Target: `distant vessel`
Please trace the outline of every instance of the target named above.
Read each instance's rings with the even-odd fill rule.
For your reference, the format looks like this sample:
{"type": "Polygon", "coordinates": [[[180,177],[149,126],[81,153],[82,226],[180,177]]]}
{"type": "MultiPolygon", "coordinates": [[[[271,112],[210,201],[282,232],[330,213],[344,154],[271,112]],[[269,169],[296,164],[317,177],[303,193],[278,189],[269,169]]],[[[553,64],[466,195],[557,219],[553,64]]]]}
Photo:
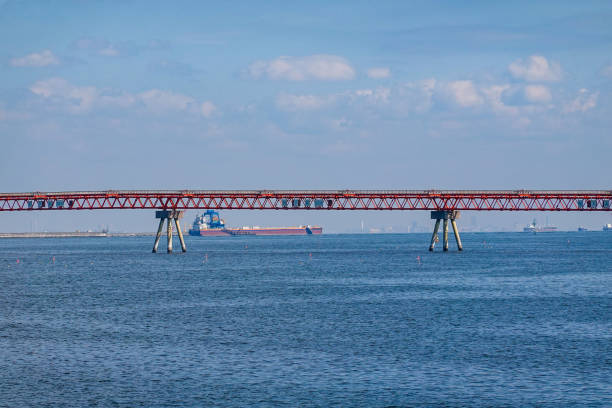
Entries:
{"type": "Polygon", "coordinates": [[[322,227],[316,226],[278,227],[272,227],[246,226],[239,228],[229,228],[225,226],[225,221],[219,218],[219,213],[213,210],[208,210],[200,215],[196,216],[191,229],[189,231],[189,235],[196,236],[233,236],[237,235],[241,236],[246,235],[301,235],[322,234],[322,227]]]}
{"type": "Polygon", "coordinates": [[[603,227],[603,231],[612,231],[612,224],[605,224],[603,227]]]}
{"type": "Polygon", "coordinates": [[[554,226],[546,226],[540,227],[536,225],[536,220],[534,219],[532,223],[525,227],[523,229],[524,232],[530,232],[534,233],[541,232],[556,232],[558,227],[554,226]]]}
{"type": "Polygon", "coordinates": [[[585,227],[579,226],[577,230],[580,232],[587,231],[589,230],[585,227]]]}

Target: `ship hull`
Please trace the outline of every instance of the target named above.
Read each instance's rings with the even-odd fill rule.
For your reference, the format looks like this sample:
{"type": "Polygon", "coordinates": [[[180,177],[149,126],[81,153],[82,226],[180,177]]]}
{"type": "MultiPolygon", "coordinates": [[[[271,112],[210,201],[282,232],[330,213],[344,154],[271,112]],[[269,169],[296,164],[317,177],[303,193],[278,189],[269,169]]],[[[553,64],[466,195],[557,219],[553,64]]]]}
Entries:
{"type": "Polygon", "coordinates": [[[243,229],[231,228],[215,229],[189,230],[189,235],[194,236],[267,236],[290,235],[317,235],[322,234],[322,227],[287,227],[285,228],[253,228],[243,229]]]}
{"type": "Polygon", "coordinates": [[[523,232],[540,233],[548,233],[553,232],[557,232],[559,231],[555,228],[557,227],[552,228],[548,228],[544,227],[542,228],[538,228],[534,229],[526,228],[523,229],[523,232]]]}

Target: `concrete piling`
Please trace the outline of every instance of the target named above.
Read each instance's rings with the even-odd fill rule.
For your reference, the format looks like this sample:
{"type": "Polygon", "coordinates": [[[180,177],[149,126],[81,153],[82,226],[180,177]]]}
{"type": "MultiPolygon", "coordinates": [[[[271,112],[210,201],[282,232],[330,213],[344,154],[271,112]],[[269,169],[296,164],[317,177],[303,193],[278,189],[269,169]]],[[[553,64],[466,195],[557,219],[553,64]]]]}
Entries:
{"type": "Polygon", "coordinates": [[[179,220],[179,218],[174,218],[175,222],[179,239],[180,241],[182,252],[186,252],[186,247],[180,225],[179,220]]]}
{"type": "Polygon", "coordinates": [[[172,224],[172,220],[171,218],[167,218],[167,252],[171,254],[173,250],[172,245],[172,234],[173,230],[172,224]]]}
{"type": "Polygon", "coordinates": [[[154,245],[152,252],[153,253],[157,253],[158,244],[159,244],[161,238],[161,234],[163,229],[164,222],[164,218],[161,218],[159,224],[154,245]]]}
{"type": "Polygon", "coordinates": [[[440,223],[440,219],[437,219],[435,224],[434,229],[431,240],[429,251],[433,251],[435,245],[439,227],[440,223]]]}
{"type": "Polygon", "coordinates": [[[443,251],[448,251],[448,219],[445,218],[443,221],[443,251]]]}
{"type": "Polygon", "coordinates": [[[455,219],[451,219],[451,223],[455,237],[458,249],[458,251],[462,251],[462,245],[455,219]]]}
{"type": "Polygon", "coordinates": [[[158,229],[152,253],[157,253],[158,244],[160,240],[164,222],[167,221],[167,252],[172,254],[173,250],[172,240],[173,238],[173,231],[172,220],[174,220],[181,245],[182,252],[186,252],[186,247],[183,235],[180,226],[179,220],[183,215],[183,211],[171,210],[161,210],[156,212],[156,218],[160,218],[160,223],[158,229]]]}
{"type": "Polygon", "coordinates": [[[448,251],[449,246],[448,237],[448,224],[451,223],[457,244],[458,251],[462,251],[462,246],[456,222],[460,215],[460,212],[455,210],[440,210],[431,212],[431,218],[436,220],[429,251],[433,251],[438,231],[440,225],[440,221],[443,221],[443,251],[448,251]]]}

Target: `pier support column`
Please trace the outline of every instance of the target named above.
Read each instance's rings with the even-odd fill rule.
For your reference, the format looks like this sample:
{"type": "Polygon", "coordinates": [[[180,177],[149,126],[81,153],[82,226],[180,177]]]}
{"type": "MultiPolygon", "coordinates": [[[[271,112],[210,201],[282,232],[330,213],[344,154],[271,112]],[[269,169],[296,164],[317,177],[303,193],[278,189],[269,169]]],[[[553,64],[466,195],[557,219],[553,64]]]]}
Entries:
{"type": "Polygon", "coordinates": [[[455,219],[451,219],[451,223],[455,237],[458,249],[458,251],[462,251],[462,245],[458,230],[457,225],[455,219]]]}
{"type": "Polygon", "coordinates": [[[158,245],[160,241],[164,223],[165,218],[161,218],[159,224],[154,245],[152,252],[152,253],[156,253],[157,251],[158,245]]]}
{"type": "Polygon", "coordinates": [[[172,218],[168,218],[167,221],[167,252],[171,254],[173,250],[172,245],[172,228],[173,230],[172,222],[172,218]]]}
{"type": "Polygon", "coordinates": [[[437,237],[437,235],[441,219],[443,222],[443,250],[448,252],[448,224],[450,220],[457,244],[458,250],[461,251],[463,250],[457,227],[455,220],[459,218],[460,212],[456,210],[445,210],[441,211],[431,211],[431,219],[435,219],[436,221],[429,250],[429,251],[433,251],[434,247],[437,237]]]}
{"type": "Polygon", "coordinates": [[[444,219],[443,222],[443,251],[448,251],[448,219],[444,219]]]}
{"type": "Polygon", "coordinates": [[[431,240],[429,251],[433,251],[434,249],[435,244],[438,238],[438,236],[437,236],[440,223],[440,221],[441,220],[437,219],[435,224],[434,229],[431,240]]]}
{"type": "Polygon", "coordinates": [[[179,239],[180,241],[182,252],[186,252],[186,247],[180,225],[179,218],[174,218],[175,222],[179,239]]]}
{"type": "Polygon", "coordinates": [[[160,223],[158,229],[155,241],[153,251],[151,252],[156,253],[161,236],[163,228],[164,221],[168,222],[167,223],[167,252],[171,254],[173,250],[172,243],[172,238],[173,232],[172,219],[175,222],[181,245],[182,251],[186,253],[186,247],[180,226],[179,220],[183,215],[183,211],[173,210],[161,210],[156,212],[156,218],[160,218],[160,223]]]}

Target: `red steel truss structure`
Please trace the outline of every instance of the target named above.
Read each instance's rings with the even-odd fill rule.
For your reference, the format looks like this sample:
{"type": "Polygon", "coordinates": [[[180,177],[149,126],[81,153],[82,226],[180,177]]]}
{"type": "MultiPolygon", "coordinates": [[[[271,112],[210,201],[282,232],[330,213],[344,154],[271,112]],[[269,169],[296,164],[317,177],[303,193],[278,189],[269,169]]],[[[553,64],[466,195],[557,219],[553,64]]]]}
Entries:
{"type": "Polygon", "coordinates": [[[161,209],[165,210],[208,209],[295,210],[425,210],[516,211],[612,211],[612,190],[588,191],[534,191],[528,190],[492,191],[459,190],[455,191],[421,190],[393,190],[387,191],[365,190],[259,190],[211,191],[207,190],[155,191],[120,191],[63,192],[0,193],[0,211],[51,211],[111,209],[161,209]]]}

